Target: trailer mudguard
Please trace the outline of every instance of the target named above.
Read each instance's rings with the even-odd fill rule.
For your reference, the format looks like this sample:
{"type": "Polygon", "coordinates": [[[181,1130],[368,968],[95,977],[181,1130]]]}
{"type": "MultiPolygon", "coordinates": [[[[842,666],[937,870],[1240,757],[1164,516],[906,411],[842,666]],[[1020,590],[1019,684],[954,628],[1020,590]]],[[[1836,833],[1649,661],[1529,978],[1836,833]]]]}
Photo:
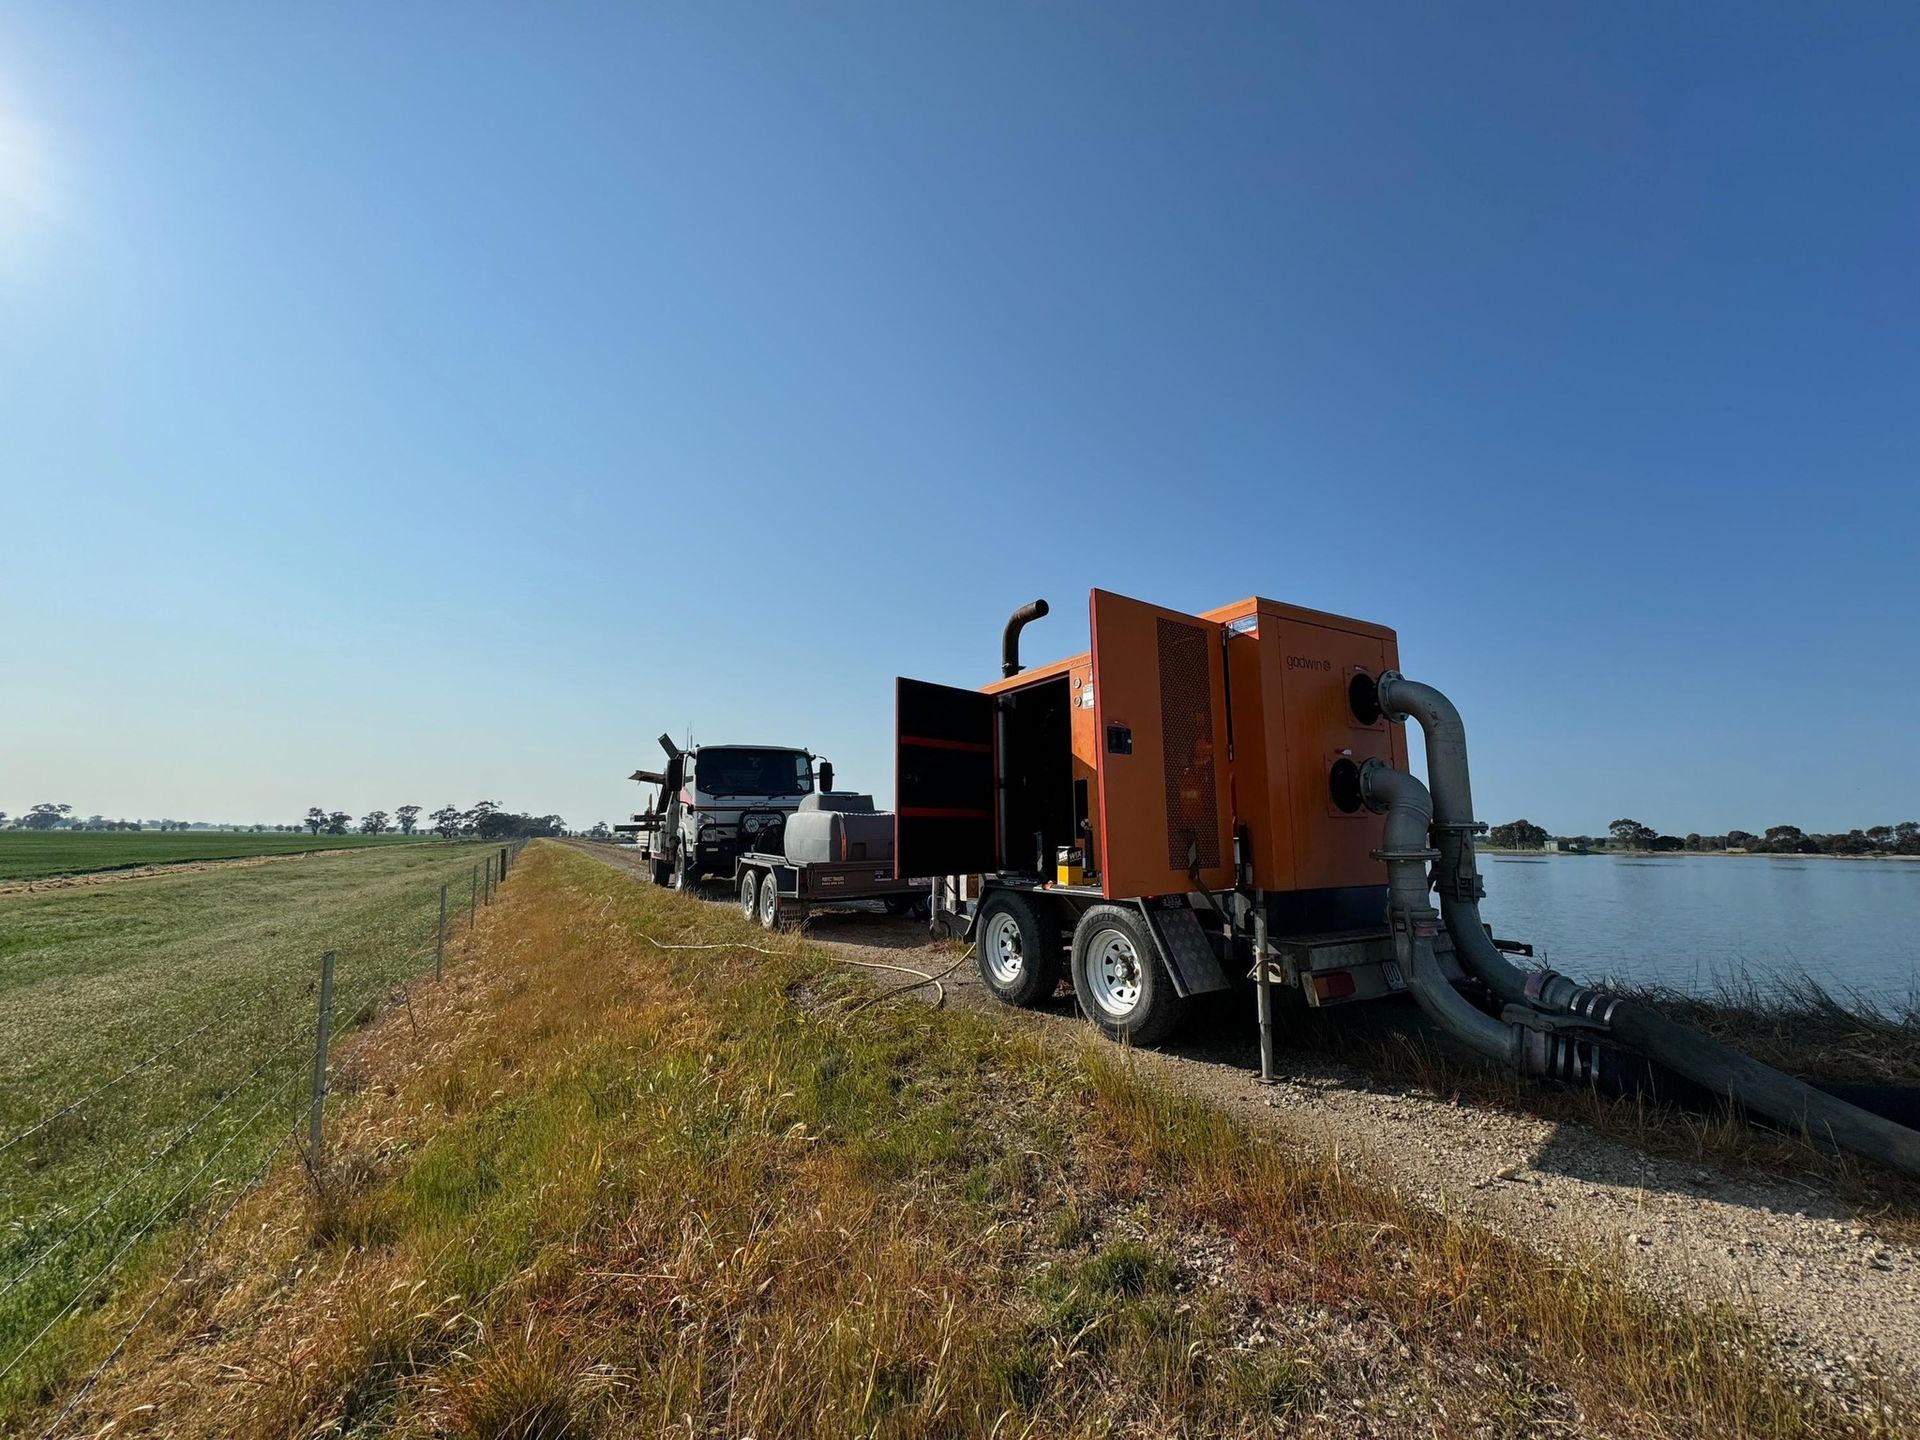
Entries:
{"type": "Polygon", "coordinates": [[[1196,914],[1183,897],[1168,897],[1157,901],[1141,900],[1137,902],[1159,949],[1177,993],[1184,997],[1226,990],[1231,983],[1200,926],[1196,914]]]}

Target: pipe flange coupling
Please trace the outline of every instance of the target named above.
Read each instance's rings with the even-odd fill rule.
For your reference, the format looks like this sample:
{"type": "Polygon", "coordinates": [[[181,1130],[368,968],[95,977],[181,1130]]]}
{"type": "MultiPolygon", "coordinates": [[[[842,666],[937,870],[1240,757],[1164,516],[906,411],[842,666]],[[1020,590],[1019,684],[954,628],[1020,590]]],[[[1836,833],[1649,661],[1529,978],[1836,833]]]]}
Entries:
{"type": "Polygon", "coordinates": [[[1426,863],[1440,859],[1440,852],[1432,849],[1391,850],[1381,849],[1370,852],[1370,858],[1385,863],[1391,863],[1399,861],[1426,863]]]}
{"type": "Polygon", "coordinates": [[[1398,723],[1405,723],[1411,712],[1391,702],[1390,693],[1393,683],[1405,680],[1403,673],[1393,670],[1382,671],[1376,682],[1376,687],[1379,704],[1386,719],[1398,723]]]}
{"type": "Polygon", "coordinates": [[[1450,834],[1478,835],[1487,833],[1490,828],[1488,822],[1472,821],[1445,821],[1435,820],[1429,828],[1450,834]]]}

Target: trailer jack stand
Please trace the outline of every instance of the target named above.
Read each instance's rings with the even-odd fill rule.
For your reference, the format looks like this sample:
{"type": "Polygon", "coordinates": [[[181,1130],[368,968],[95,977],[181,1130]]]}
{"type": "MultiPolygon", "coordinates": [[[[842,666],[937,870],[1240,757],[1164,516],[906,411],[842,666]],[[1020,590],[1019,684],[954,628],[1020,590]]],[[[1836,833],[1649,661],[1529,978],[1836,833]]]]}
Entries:
{"type": "Polygon", "coordinates": [[[1278,1083],[1274,1070],[1272,992],[1267,946],[1267,925],[1263,891],[1255,890],[1253,944],[1255,960],[1260,1061],[1259,1084],[1271,1086],[1278,1083]]]}

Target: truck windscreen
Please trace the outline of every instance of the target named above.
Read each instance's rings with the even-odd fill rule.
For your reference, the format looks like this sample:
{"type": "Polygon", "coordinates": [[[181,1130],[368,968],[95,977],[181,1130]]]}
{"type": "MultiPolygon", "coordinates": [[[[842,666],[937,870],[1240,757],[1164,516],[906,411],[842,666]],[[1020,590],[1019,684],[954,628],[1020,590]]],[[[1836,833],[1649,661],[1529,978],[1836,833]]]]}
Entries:
{"type": "Polygon", "coordinates": [[[768,797],[804,795],[812,790],[810,761],[805,753],[788,750],[728,747],[699,750],[696,763],[696,785],[700,792],[714,796],[745,796],[768,797]]]}

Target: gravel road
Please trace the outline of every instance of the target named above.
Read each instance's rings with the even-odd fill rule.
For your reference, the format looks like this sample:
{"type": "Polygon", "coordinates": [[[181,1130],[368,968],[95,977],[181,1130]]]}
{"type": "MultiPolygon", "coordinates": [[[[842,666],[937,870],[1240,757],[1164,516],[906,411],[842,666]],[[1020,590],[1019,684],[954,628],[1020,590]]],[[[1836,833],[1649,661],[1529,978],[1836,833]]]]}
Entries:
{"type": "MultiPolygon", "coordinates": [[[[1194,1037],[1140,1057],[1170,1081],[1307,1146],[1337,1152],[1376,1182],[1479,1219],[1500,1233],[1548,1254],[1615,1257],[1633,1281],[1696,1303],[1720,1299],[1751,1309],[1775,1335],[1790,1363],[1845,1393],[1859,1390],[1858,1377],[1879,1377],[1899,1391],[1920,1397],[1920,1251],[1875,1237],[1847,1203],[1813,1177],[1758,1176],[1649,1156],[1592,1130],[1504,1110],[1453,1103],[1405,1086],[1387,1085],[1323,1056],[1281,1052],[1278,1085],[1259,1085],[1252,1025],[1236,1015],[1209,1014],[1206,1039],[1194,1037]]],[[[829,911],[807,921],[807,935],[845,957],[941,971],[957,958],[952,948],[929,941],[923,922],[829,911]]],[[[999,1015],[1056,1044],[1080,1045],[1089,1033],[1064,995],[1037,1012],[1015,1012],[993,999],[970,960],[945,980],[949,1004],[999,1015]]],[[[582,846],[607,862],[631,870],[630,857],[582,846]]]]}

